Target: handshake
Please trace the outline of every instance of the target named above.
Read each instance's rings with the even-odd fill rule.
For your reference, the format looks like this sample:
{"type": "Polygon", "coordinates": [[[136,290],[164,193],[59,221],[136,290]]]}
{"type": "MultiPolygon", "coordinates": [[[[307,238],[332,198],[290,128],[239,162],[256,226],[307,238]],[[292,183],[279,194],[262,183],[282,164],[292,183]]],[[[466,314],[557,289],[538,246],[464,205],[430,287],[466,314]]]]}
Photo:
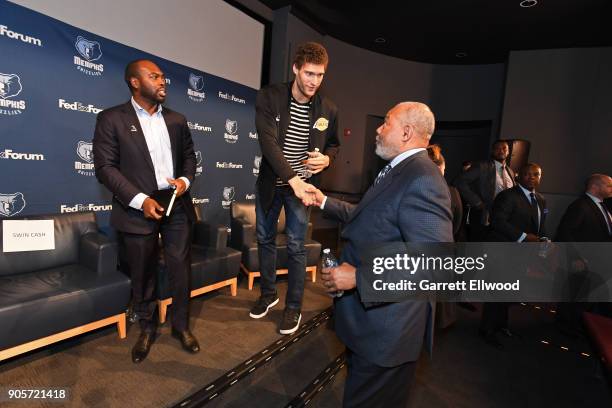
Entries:
{"type": "Polygon", "coordinates": [[[300,176],[296,176],[289,180],[289,185],[293,188],[294,193],[302,202],[306,206],[320,206],[323,202],[325,196],[321,191],[311,184],[305,182],[298,177],[300,176]]]}

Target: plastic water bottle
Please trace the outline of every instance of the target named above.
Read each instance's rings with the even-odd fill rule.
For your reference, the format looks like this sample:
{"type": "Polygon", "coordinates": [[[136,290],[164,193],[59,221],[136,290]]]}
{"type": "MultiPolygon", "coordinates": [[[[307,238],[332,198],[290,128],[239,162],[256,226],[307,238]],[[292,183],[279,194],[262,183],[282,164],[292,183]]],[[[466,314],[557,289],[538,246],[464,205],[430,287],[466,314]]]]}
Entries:
{"type": "MultiPolygon", "coordinates": [[[[333,268],[338,266],[339,265],[337,260],[329,248],[326,248],[323,250],[322,261],[323,268],[333,268]]],[[[343,295],[344,291],[340,290],[337,291],[329,294],[333,297],[340,297],[343,295]]]]}

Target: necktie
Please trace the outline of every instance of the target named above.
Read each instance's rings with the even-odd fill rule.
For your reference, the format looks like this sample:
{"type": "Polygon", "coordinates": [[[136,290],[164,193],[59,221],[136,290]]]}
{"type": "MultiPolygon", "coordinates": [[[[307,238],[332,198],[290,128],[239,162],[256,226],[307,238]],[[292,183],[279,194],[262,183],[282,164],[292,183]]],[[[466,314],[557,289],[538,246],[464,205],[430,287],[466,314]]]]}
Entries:
{"type": "Polygon", "coordinates": [[[532,191],[530,194],[530,198],[532,210],[532,216],[535,221],[536,227],[537,225],[537,229],[539,232],[539,225],[538,206],[537,201],[534,193],[532,191]]]}
{"type": "Polygon", "coordinates": [[[505,171],[503,165],[501,168],[500,166],[501,178],[502,182],[502,186],[503,190],[507,189],[509,187],[507,183],[507,180],[505,176],[505,171]]]}
{"type": "Polygon", "coordinates": [[[393,167],[389,164],[387,164],[379,173],[374,182],[374,185],[378,184],[392,168],[393,167]]]}
{"type": "Polygon", "coordinates": [[[605,218],[609,234],[612,235],[612,220],[610,219],[610,215],[606,208],[603,204],[604,203],[600,202],[598,203],[602,210],[605,218]]]}

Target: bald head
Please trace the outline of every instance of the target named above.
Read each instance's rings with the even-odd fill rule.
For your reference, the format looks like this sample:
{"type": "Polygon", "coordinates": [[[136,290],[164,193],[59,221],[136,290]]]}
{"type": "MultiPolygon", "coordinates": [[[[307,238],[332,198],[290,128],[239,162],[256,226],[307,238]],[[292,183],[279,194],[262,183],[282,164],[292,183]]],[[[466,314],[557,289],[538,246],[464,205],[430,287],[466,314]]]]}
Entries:
{"type": "Polygon", "coordinates": [[[586,192],[590,194],[603,200],[612,197],[612,179],[610,176],[603,174],[593,174],[586,180],[586,192]]]}

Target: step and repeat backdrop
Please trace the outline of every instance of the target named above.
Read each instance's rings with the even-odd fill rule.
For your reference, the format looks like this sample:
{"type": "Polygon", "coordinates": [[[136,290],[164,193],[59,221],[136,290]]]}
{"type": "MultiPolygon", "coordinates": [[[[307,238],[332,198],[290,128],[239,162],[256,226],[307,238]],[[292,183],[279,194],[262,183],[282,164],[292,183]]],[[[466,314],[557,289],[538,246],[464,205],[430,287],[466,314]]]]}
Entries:
{"type": "MultiPolygon", "coordinates": [[[[191,188],[194,204],[200,207],[205,220],[229,226],[229,208],[233,200],[255,200],[254,186],[261,158],[254,119],[256,90],[164,59],[118,43],[8,2],[0,1],[0,218],[38,214],[96,211],[100,227],[107,227],[111,208],[111,194],[97,181],[93,167],[92,142],[97,114],[103,109],[129,101],[130,93],[123,79],[125,66],[130,61],[141,58],[151,59],[165,72],[167,84],[166,106],[185,115],[194,141],[198,164],[196,178],[191,188]]],[[[177,45],[177,47],[198,47],[196,42],[177,45]]]]}

